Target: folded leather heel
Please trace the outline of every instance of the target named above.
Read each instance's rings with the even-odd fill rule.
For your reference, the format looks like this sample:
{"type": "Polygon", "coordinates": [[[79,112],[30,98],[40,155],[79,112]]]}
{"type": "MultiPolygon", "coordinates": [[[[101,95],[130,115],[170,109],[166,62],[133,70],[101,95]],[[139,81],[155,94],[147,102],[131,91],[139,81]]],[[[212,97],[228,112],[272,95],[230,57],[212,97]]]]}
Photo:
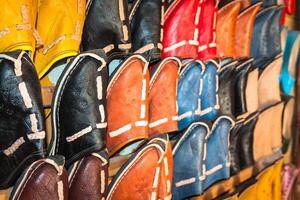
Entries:
{"type": "Polygon", "coordinates": [[[79,160],[70,168],[69,173],[69,199],[79,200],[87,198],[88,199],[100,199],[105,198],[107,194],[108,176],[108,155],[106,151],[102,151],[100,152],[96,152],[83,158],[79,160]]]}
{"type": "Polygon", "coordinates": [[[108,131],[106,136],[108,152],[109,152],[110,156],[118,151],[126,145],[132,142],[148,138],[149,101],[148,97],[149,89],[149,80],[148,63],[142,55],[132,55],[120,64],[118,68],[111,76],[107,91],[108,131]]]}
{"type": "Polygon", "coordinates": [[[279,151],[280,152],[281,145],[282,131],[282,122],[283,102],[280,102],[266,109],[260,113],[257,122],[255,126],[253,140],[253,150],[254,160],[257,161],[273,154],[279,151]]]}
{"type": "Polygon", "coordinates": [[[238,14],[240,10],[241,6],[241,2],[239,1],[233,1],[226,5],[218,11],[217,19],[216,32],[216,40],[218,45],[217,52],[218,57],[230,57],[235,58],[236,54],[234,45],[236,36],[236,27],[238,14]]]}
{"type": "Polygon", "coordinates": [[[182,0],[174,0],[167,10],[164,15],[163,43],[163,48],[162,57],[164,58],[170,56],[179,56],[183,58],[189,58],[198,59],[198,48],[199,44],[198,39],[198,26],[200,13],[199,8],[200,4],[198,0],[192,0],[188,1],[182,0]]]}
{"type": "Polygon", "coordinates": [[[19,179],[10,196],[10,200],[15,200],[38,199],[51,199],[55,200],[68,199],[68,184],[67,173],[64,167],[64,156],[51,156],[46,159],[41,159],[31,164],[23,173],[19,179]]]}
{"type": "Polygon", "coordinates": [[[194,122],[182,133],[176,141],[173,147],[174,166],[173,173],[173,183],[172,189],[173,199],[184,199],[188,197],[201,195],[203,191],[203,183],[205,176],[205,165],[204,161],[206,140],[209,133],[209,127],[206,123],[200,122],[194,122]]]}
{"type": "Polygon", "coordinates": [[[0,110],[0,127],[1,131],[0,148],[1,152],[0,157],[0,189],[5,189],[12,186],[22,171],[33,162],[43,157],[44,155],[44,150],[45,128],[41,94],[40,85],[35,68],[28,54],[24,51],[13,51],[15,52],[3,53],[0,54],[0,110]]]}
{"type": "Polygon", "coordinates": [[[253,113],[257,111],[258,111],[259,104],[258,99],[258,85],[259,69],[253,65],[253,67],[251,67],[250,71],[247,77],[246,89],[245,93],[246,97],[246,103],[247,113],[253,113]]]}
{"type": "Polygon", "coordinates": [[[234,103],[235,101],[234,110],[234,116],[237,118],[248,112],[247,107],[246,90],[248,79],[249,74],[251,70],[253,67],[253,59],[251,58],[249,59],[243,59],[241,60],[236,68],[236,79],[234,88],[235,92],[234,103]]]}
{"type": "Polygon", "coordinates": [[[235,124],[235,123],[231,117],[223,115],[217,118],[213,124],[210,132],[208,136],[205,153],[206,157],[205,162],[204,160],[205,166],[205,177],[203,187],[204,190],[208,188],[213,184],[221,180],[228,179],[230,176],[230,167],[229,146],[230,131],[231,131],[235,124]],[[209,156],[213,154],[215,156],[209,156]]]}
{"type": "Polygon", "coordinates": [[[106,64],[106,58],[103,50],[95,50],[93,51],[85,52],[80,54],[71,61],[65,69],[57,85],[53,100],[52,106],[53,112],[52,116],[53,136],[50,147],[49,146],[50,155],[59,154],[66,156],[66,164],[67,168],[75,162],[85,156],[105,149],[106,117],[106,89],[108,82],[108,74],[106,64]]]}
{"type": "Polygon", "coordinates": [[[218,2],[220,1],[210,0],[206,0],[204,1],[200,1],[200,3],[197,12],[199,12],[199,21],[197,27],[195,31],[195,36],[196,36],[195,40],[198,40],[199,44],[198,45],[198,55],[197,59],[199,59],[205,61],[209,59],[213,59],[217,57],[217,49],[216,28],[217,22],[218,2]]]}
{"type": "Polygon", "coordinates": [[[282,56],[279,56],[271,63],[267,66],[265,68],[261,73],[258,80],[258,97],[259,109],[261,110],[265,108],[281,101],[280,88],[279,77],[281,69],[282,61],[282,56]]]}
{"type": "Polygon", "coordinates": [[[149,90],[149,136],[151,137],[156,135],[168,133],[173,132],[178,130],[177,95],[177,86],[179,73],[181,66],[181,62],[178,58],[172,57],[167,57],[160,62],[151,72],[151,76],[149,90]]]}
{"type": "Polygon", "coordinates": [[[296,69],[297,61],[299,57],[300,37],[299,32],[295,31],[288,31],[287,33],[287,37],[285,43],[286,43],[284,48],[283,46],[284,51],[283,58],[282,71],[281,69],[280,80],[281,90],[287,95],[294,95],[294,89],[296,73],[296,69]]]}
{"type": "Polygon", "coordinates": [[[130,32],[127,5],[128,4],[127,0],[104,0],[100,1],[94,0],[90,0],[87,6],[87,10],[86,19],[84,25],[81,46],[81,48],[83,51],[95,49],[102,49],[106,52],[109,57],[117,57],[126,55],[130,50],[132,46],[131,43],[131,36],[130,32]]]}
{"type": "Polygon", "coordinates": [[[132,51],[136,53],[142,53],[151,61],[149,62],[154,62],[160,59],[162,51],[163,29],[164,1],[162,0],[141,0],[139,1],[135,1],[130,12],[129,16],[131,32],[132,40],[132,51]]]}
{"type": "Polygon", "coordinates": [[[264,69],[269,63],[273,61],[273,59],[281,53],[280,27],[280,19],[282,8],[279,6],[272,6],[262,10],[258,13],[256,18],[254,24],[253,32],[251,42],[251,55],[254,59],[254,66],[264,69]]]}
{"type": "Polygon", "coordinates": [[[32,58],[35,51],[35,45],[36,47],[35,41],[34,32],[38,6],[38,0],[15,0],[13,1],[1,1],[1,7],[3,8],[3,12],[0,13],[1,22],[0,27],[0,52],[20,50],[30,51],[31,56],[32,58]]]}
{"type": "Polygon", "coordinates": [[[251,40],[252,38],[254,22],[257,14],[259,11],[261,7],[261,3],[258,3],[251,6],[250,6],[244,10],[238,15],[237,20],[235,34],[235,53],[237,58],[251,57],[250,56],[251,40]]]}
{"type": "Polygon", "coordinates": [[[117,199],[115,200],[124,199],[171,199],[172,197],[171,193],[172,175],[172,168],[173,164],[171,147],[166,134],[163,136],[154,138],[151,140],[130,157],[122,166],[115,176],[113,178],[109,186],[107,199],[117,199]]]}

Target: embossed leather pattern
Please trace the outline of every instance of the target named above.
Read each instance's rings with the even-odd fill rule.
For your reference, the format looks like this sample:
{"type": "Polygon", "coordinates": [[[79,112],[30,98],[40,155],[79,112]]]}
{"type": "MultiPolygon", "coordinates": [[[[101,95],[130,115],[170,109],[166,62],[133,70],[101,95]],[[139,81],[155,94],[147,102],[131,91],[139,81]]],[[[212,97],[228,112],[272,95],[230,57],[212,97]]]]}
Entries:
{"type": "Polygon", "coordinates": [[[91,0],[87,6],[87,10],[86,19],[84,24],[81,47],[83,51],[95,49],[103,49],[109,56],[117,56],[124,55],[130,51],[131,47],[131,38],[128,15],[127,0],[105,0],[99,1],[91,0]]]}
{"type": "Polygon", "coordinates": [[[193,196],[200,195],[203,191],[203,183],[205,176],[205,165],[204,161],[205,151],[205,145],[210,129],[208,125],[202,122],[195,122],[190,125],[181,135],[176,141],[173,148],[174,163],[173,180],[172,189],[173,199],[184,199],[188,197],[193,196]]]}
{"type": "Polygon", "coordinates": [[[207,140],[206,149],[206,154],[205,162],[206,174],[203,186],[204,190],[213,184],[221,180],[226,179],[230,177],[230,169],[229,146],[229,142],[230,132],[235,123],[232,118],[224,115],[217,118],[214,123],[212,127],[209,135],[207,140]],[[213,157],[208,155],[214,155],[213,157]]]}
{"type": "Polygon", "coordinates": [[[174,57],[169,57],[164,59],[155,67],[151,71],[151,76],[149,90],[149,137],[153,136],[166,133],[172,132],[178,130],[178,124],[177,101],[177,86],[181,64],[180,60],[174,57]]]}
{"type": "Polygon", "coordinates": [[[164,22],[163,23],[164,7],[164,0],[137,0],[132,6],[129,16],[131,30],[132,42],[132,51],[138,53],[142,53],[152,61],[158,60],[161,56],[162,47],[163,33],[162,27],[164,22]]]}
{"type": "Polygon", "coordinates": [[[0,54],[0,131],[0,152],[0,189],[4,189],[10,187],[16,180],[20,173],[34,161],[44,156],[45,125],[43,119],[43,111],[40,86],[36,70],[28,54],[23,51],[15,51],[13,52],[0,54]]]}
{"type": "Polygon", "coordinates": [[[146,199],[150,198],[155,199],[162,199],[166,198],[171,199],[171,190],[173,165],[172,152],[170,144],[166,137],[157,137],[149,141],[146,145],[141,148],[134,154],[129,158],[114,177],[111,182],[109,186],[109,190],[107,199],[146,199]]]}
{"type": "Polygon", "coordinates": [[[51,199],[55,200],[68,199],[68,179],[66,170],[64,168],[64,160],[63,156],[52,156],[45,159],[41,159],[35,162],[28,167],[23,173],[19,179],[10,196],[10,200],[14,200],[39,199],[51,199]]]}
{"type": "Polygon", "coordinates": [[[71,61],[65,69],[57,85],[53,100],[52,107],[53,111],[52,118],[53,133],[50,148],[50,154],[60,154],[65,156],[67,168],[76,161],[92,153],[106,149],[105,137],[107,124],[106,103],[106,90],[108,82],[108,71],[106,65],[106,57],[103,50],[95,50],[93,51],[85,52],[80,54],[71,61]]]}
{"type": "Polygon", "coordinates": [[[218,45],[217,50],[218,57],[236,57],[235,46],[234,46],[236,35],[236,29],[238,13],[239,13],[241,6],[241,2],[237,1],[232,1],[232,2],[226,5],[218,11],[217,21],[216,32],[216,40],[218,45]]]}
{"type": "Polygon", "coordinates": [[[148,63],[145,58],[139,55],[134,55],[129,57],[121,63],[116,72],[112,76],[108,86],[107,93],[108,126],[106,138],[107,142],[107,147],[110,155],[115,153],[127,144],[134,141],[148,138],[149,101],[148,92],[149,94],[149,78],[148,63]]]}

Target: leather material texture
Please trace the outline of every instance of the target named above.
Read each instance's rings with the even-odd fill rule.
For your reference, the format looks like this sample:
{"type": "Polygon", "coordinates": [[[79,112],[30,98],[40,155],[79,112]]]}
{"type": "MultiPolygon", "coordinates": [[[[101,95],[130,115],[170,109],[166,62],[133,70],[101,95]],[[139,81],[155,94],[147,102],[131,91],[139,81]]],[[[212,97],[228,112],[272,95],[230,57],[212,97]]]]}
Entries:
{"type": "Polygon", "coordinates": [[[299,55],[300,37],[299,32],[295,31],[288,31],[287,36],[285,43],[285,46],[283,56],[283,61],[282,68],[280,76],[280,82],[282,91],[287,95],[292,95],[294,88],[296,73],[296,67],[299,55]]]}
{"type": "Polygon", "coordinates": [[[178,119],[177,102],[177,87],[180,69],[182,64],[180,60],[174,57],[169,57],[164,59],[154,67],[151,71],[151,75],[149,89],[149,136],[151,137],[159,134],[163,134],[171,132],[178,130],[178,124],[177,117],[178,119]]]}
{"type": "Polygon", "coordinates": [[[235,46],[234,47],[236,35],[236,28],[238,15],[241,7],[241,2],[237,1],[233,1],[221,8],[218,12],[217,20],[216,33],[216,40],[218,45],[217,49],[217,53],[218,57],[236,57],[235,46]]]}
{"type": "Polygon", "coordinates": [[[255,20],[252,38],[251,43],[251,55],[254,59],[254,65],[263,68],[271,62],[274,57],[281,53],[280,27],[280,20],[282,9],[280,6],[271,6],[260,11],[257,15],[255,20]]]}
{"type": "Polygon", "coordinates": [[[220,108],[220,113],[227,115],[234,116],[235,112],[235,92],[236,74],[236,70],[238,63],[238,61],[233,61],[226,65],[220,67],[222,68],[218,71],[219,81],[219,88],[218,93],[220,108]]]}
{"type": "Polygon", "coordinates": [[[39,78],[43,77],[53,65],[53,64],[62,59],[77,55],[79,48],[81,40],[83,24],[85,19],[85,1],[81,0],[68,0],[64,1],[56,0],[43,0],[39,6],[38,14],[37,23],[36,27],[41,39],[42,47],[37,50],[35,55],[34,62],[36,66],[38,72],[39,78]],[[68,12],[65,11],[67,7],[68,12]]]}
{"type": "Polygon", "coordinates": [[[256,199],[258,200],[269,199],[273,199],[272,192],[272,184],[270,184],[270,180],[272,180],[272,176],[274,172],[274,166],[272,166],[266,169],[258,175],[257,180],[257,184],[256,199]]]}
{"type": "Polygon", "coordinates": [[[273,154],[273,152],[279,151],[281,149],[282,141],[281,142],[282,134],[282,118],[283,106],[284,106],[283,102],[281,102],[268,108],[260,113],[257,122],[255,126],[253,138],[253,152],[254,160],[257,161],[267,156],[269,156],[273,154]]]}
{"type": "Polygon", "coordinates": [[[162,57],[175,56],[179,56],[183,58],[189,58],[198,59],[198,47],[199,45],[198,38],[194,36],[199,34],[197,32],[198,29],[197,24],[199,24],[199,16],[201,16],[197,14],[197,9],[199,8],[200,4],[198,0],[192,0],[188,1],[182,0],[177,0],[172,2],[170,6],[167,10],[164,16],[163,44],[163,50],[162,57]]]}
{"type": "Polygon", "coordinates": [[[295,99],[293,98],[289,98],[291,99],[285,100],[284,107],[284,109],[282,119],[282,136],[283,134],[282,141],[282,151],[284,155],[287,152],[291,145],[290,146],[291,141],[293,128],[292,127],[294,122],[295,110],[295,99]]]}
{"type": "Polygon", "coordinates": [[[68,179],[66,170],[64,168],[64,160],[63,156],[55,156],[45,159],[41,159],[35,162],[28,167],[23,173],[19,179],[10,196],[10,200],[16,200],[39,199],[51,199],[55,200],[68,199],[68,179]]]}
{"type": "Polygon", "coordinates": [[[132,44],[132,51],[138,53],[142,53],[151,61],[149,62],[158,60],[161,56],[163,35],[163,29],[164,1],[162,0],[138,0],[132,5],[132,9],[130,11],[129,17],[131,30],[132,44]]]}
{"type": "Polygon", "coordinates": [[[233,127],[235,123],[230,117],[224,115],[217,118],[214,123],[208,136],[206,147],[206,151],[205,166],[206,169],[205,176],[206,174],[203,186],[204,191],[213,184],[221,180],[226,179],[230,177],[230,169],[229,146],[229,140],[230,132],[233,127]]]}
{"type": "Polygon", "coordinates": [[[197,28],[198,28],[198,36],[197,34],[199,44],[198,51],[198,59],[205,61],[209,59],[213,59],[217,57],[217,45],[216,33],[217,19],[218,5],[218,1],[212,0],[207,0],[205,1],[200,1],[200,4],[198,9],[199,11],[199,20],[197,28]]]}
{"type": "Polygon", "coordinates": [[[40,84],[38,78],[35,68],[28,54],[24,51],[13,51],[15,52],[3,53],[0,54],[0,133],[1,137],[0,142],[0,189],[4,189],[14,184],[17,178],[23,170],[36,160],[44,156],[44,150],[45,128],[41,94],[40,84]]]}
{"type": "Polygon", "coordinates": [[[107,91],[108,126],[106,138],[108,151],[110,155],[114,154],[124,146],[134,141],[148,138],[149,101],[149,79],[148,62],[140,55],[132,55],[120,64],[116,72],[111,76],[107,91]]]}
{"type": "Polygon", "coordinates": [[[272,179],[272,198],[275,200],[281,200],[282,198],[282,192],[281,194],[282,186],[282,174],[283,160],[280,160],[275,163],[274,168],[272,179]]]}
{"type": "Polygon", "coordinates": [[[38,5],[38,0],[22,0],[6,1],[4,0],[0,2],[3,10],[0,15],[1,20],[0,27],[0,51],[2,52],[18,50],[25,50],[29,51],[33,54],[35,50],[35,44],[34,31],[37,13],[38,5]]]}
{"type": "Polygon", "coordinates": [[[265,68],[261,73],[258,80],[258,97],[259,109],[261,110],[278,102],[281,101],[280,88],[279,78],[282,64],[282,56],[275,58],[268,66],[265,67],[265,68]]]}
{"type": "Polygon", "coordinates": [[[205,150],[205,146],[206,142],[210,129],[208,125],[202,122],[195,122],[190,125],[179,137],[173,147],[173,158],[174,160],[172,192],[173,196],[171,197],[174,199],[184,199],[191,196],[195,196],[200,195],[203,191],[203,181],[205,177],[205,166],[204,162],[205,150]]]}
{"type": "Polygon", "coordinates": [[[257,111],[259,106],[258,97],[258,80],[259,72],[258,68],[254,68],[249,72],[247,81],[246,90],[246,105],[248,113],[252,113],[257,111]]]}
{"type": "Polygon", "coordinates": [[[248,80],[248,76],[250,72],[250,71],[253,67],[253,59],[242,59],[244,60],[240,60],[239,63],[236,68],[236,80],[234,88],[235,92],[235,98],[234,103],[235,101],[234,108],[234,116],[237,117],[245,113],[247,113],[247,108],[246,89],[248,80]]]}
{"type": "Polygon", "coordinates": [[[252,38],[254,22],[257,14],[261,8],[261,4],[258,3],[251,6],[242,11],[238,16],[236,25],[235,36],[235,53],[237,58],[250,57],[251,40],[252,38]]]}
{"type": "Polygon", "coordinates": [[[163,198],[171,199],[171,190],[173,165],[172,152],[170,144],[166,137],[158,137],[152,139],[129,158],[113,178],[109,186],[107,200],[114,199],[118,200],[121,199],[165,199],[163,198]]]}
{"type": "Polygon", "coordinates": [[[108,57],[115,57],[126,54],[129,52],[132,46],[131,42],[131,38],[129,22],[128,15],[128,5],[127,0],[105,0],[99,1],[91,0],[87,6],[87,10],[86,19],[84,24],[81,47],[83,51],[95,49],[103,49],[108,55],[108,57]]]}
{"type": "Polygon", "coordinates": [[[262,2],[264,7],[267,7],[277,5],[277,0],[265,0],[261,1],[257,0],[251,0],[252,5],[253,4],[257,3],[262,2]]]}
{"type": "Polygon", "coordinates": [[[74,162],[92,153],[106,149],[106,143],[105,138],[107,123],[106,100],[106,90],[108,82],[108,70],[106,66],[106,57],[103,50],[95,50],[93,51],[85,52],[80,54],[69,62],[62,74],[57,84],[56,90],[54,94],[52,105],[52,137],[50,147],[50,155],[57,154],[64,155],[66,159],[66,168],[70,167],[74,162]]]}
{"type": "Polygon", "coordinates": [[[73,165],[69,171],[69,199],[79,200],[86,199],[100,199],[105,198],[107,193],[108,175],[108,155],[106,151],[97,152],[87,156],[78,161],[73,165]]]}
{"type": "Polygon", "coordinates": [[[239,194],[238,199],[241,200],[245,200],[256,199],[255,196],[256,198],[257,187],[257,183],[255,183],[253,184],[245,189],[245,190],[240,193],[242,194],[239,194]]]}
{"type": "Polygon", "coordinates": [[[217,68],[218,64],[214,61],[209,61],[205,64],[202,62],[197,60],[187,64],[181,71],[179,77],[178,89],[177,93],[178,111],[178,120],[179,118],[178,126],[179,130],[182,130],[188,126],[193,122],[201,120],[212,120],[216,118],[219,110],[218,97],[218,85],[218,79],[217,68]]]}

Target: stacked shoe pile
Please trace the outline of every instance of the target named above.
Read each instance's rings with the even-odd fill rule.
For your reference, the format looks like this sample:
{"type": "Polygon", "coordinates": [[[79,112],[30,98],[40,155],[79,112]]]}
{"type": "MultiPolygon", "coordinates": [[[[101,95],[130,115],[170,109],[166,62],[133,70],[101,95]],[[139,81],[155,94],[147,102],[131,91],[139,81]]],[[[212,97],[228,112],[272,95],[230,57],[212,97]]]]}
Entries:
{"type": "Polygon", "coordinates": [[[245,199],[275,199],[281,196],[282,143],[288,144],[292,137],[291,130],[293,118],[290,113],[294,108],[294,93],[295,68],[299,46],[299,36],[294,32],[281,31],[282,7],[271,1],[262,2],[233,1],[222,6],[213,0],[137,0],[132,2],[125,0],[63,0],[25,0],[19,1],[1,2],[6,12],[0,13],[4,22],[0,24],[0,99],[1,135],[0,150],[0,199],[55,199],[182,199],[207,194],[217,184],[226,185],[245,170],[253,170],[248,178],[212,197],[245,199]],[[285,48],[282,54],[281,42],[285,48]]]}

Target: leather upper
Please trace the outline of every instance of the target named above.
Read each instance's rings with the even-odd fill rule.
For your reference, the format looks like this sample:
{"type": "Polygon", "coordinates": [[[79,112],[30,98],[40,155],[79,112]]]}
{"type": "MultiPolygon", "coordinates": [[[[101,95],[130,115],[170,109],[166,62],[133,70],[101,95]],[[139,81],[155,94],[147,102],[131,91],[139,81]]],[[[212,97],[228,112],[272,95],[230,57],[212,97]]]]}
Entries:
{"type": "Polygon", "coordinates": [[[39,6],[38,14],[37,23],[36,27],[41,39],[41,48],[37,49],[34,60],[38,72],[39,78],[44,76],[52,66],[53,64],[62,59],[77,55],[78,52],[82,34],[82,29],[85,18],[85,9],[86,5],[84,0],[68,0],[64,1],[58,0],[43,0],[39,6]]]}
{"type": "Polygon", "coordinates": [[[237,117],[247,112],[246,85],[247,87],[248,76],[250,72],[253,68],[253,59],[245,59],[240,61],[238,66],[236,68],[236,80],[234,88],[235,92],[235,98],[234,103],[235,101],[234,108],[234,116],[237,117]]]}
{"type": "Polygon", "coordinates": [[[50,155],[57,154],[65,155],[66,161],[66,166],[67,168],[75,162],[83,157],[106,148],[105,143],[106,145],[105,137],[107,124],[106,101],[106,90],[108,82],[108,71],[106,65],[106,57],[103,50],[96,50],[82,53],[70,61],[62,74],[55,91],[52,104],[52,137],[49,152],[50,150],[50,155]]]}
{"type": "Polygon", "coordinates": [[[163,35],[163,31],[162,29],[163,25],[164,5],[163,0],[139,0],[134,3],[130,12],[129,17],[131,30],[132,44],[132,51],[136,53],[142,53],[152,61],[158,60],[161,56],[163,35]]]}
{"type": "Polygon", "coordinates": [[[200,5],[198,0],[191,0],[187,1],[183,0],[174,0],[170,6],[167,10],[164,16],[163,42],[163,50],[162,57],[173,56],[179,56],[183,58],[191,58],[198,59],[198,48],[199,44],[198,39],[198,29],[197,24],[199,24],[199,14],[197,14],[197,10],[200,5]]]}
{"type": "Polygon", "coordinates": [[[0,26],[0,52],[12,51],[17,50],[28,50],[33,54],[35,50],[35,43],[34,32],[37,12],[38,2],[37,0],[17,0],[9,1],[3,0],[0,2],[3,10],[0,14],[1,21],[0,26]]]}
{"type": "Polygon", "coordinates": [[[199,20],[197,28],[198,28],[198,40],[199,44],[198,49],[198,59],[204,60],[212,59],[217,57],[217,45],[216,33],[217,19],[218,5],[218,1],[212,0],[206,0],[204,1],[200,1],[200,5],[198,9],[199,11],[199,20]]]}
{"type": "Polygon", "coordinates": [[[118,172],[113,178],[109,186],[107,199],[118,199],[146,199],[150,198],[155,199],[171,199],[171,191],[173,164],[172,153],[170,144],[166,137],[158,138],[158,137],[151,140],[130,157],[122,166],[118,172]]]}
{"type": "Polygon", "coordinates": [[[106,137],[108,150],[110,155],[115,153],[127,144],[134,141],[148,138],[149,101],[149,78],[148,63],[142,55],[132,55],[121,63],[115,73],[111,76],[107,91],[108,127],[106,137]]]}
{"type": "Polygon", "coordinates": [[[172,192],[173,196],[173,199],[184,199],[191,196],[195,196],[200,195],[203,191],[203,183],[205,176],[205,167],[204,163],[205,149],[205,145],[210,129],[206,123],[200,122],[195,122],[190,125],[179,137],[173,147],[174,166],[173,173],[173,188],[172,192]]]}
{"type": "Polygon", "coordinates": [[[237,19],[241,6],[241,2],[237,1],[232,1],[232,2],[226,5],[218,11],[216,31],[216,40],[218,45],[217,50],[218,57],[236,57],[235,47],[234,44],[235,44],[236,32],[237,19]]]}
{"type": "Polygon", "coordinates": [[[80,160],[76,161],[69,171],[69,199],[80,200],[88,198],[89,199],[100,199],[105,198],[107,194],[108,174],[108,155],[106,151],[96,152],[83,158],[80,160]]]}
{"type": "Polygon", "coordinates": [[[95,49],[103,49],[109,56],[119,56],[128,53],[132,46],[131,43],[131,38],[128,15],[127,0],[100,0],[102,1],[91,0],[87,6],[87,10],[86,19],[84,24],[81,47],[83,51],[95,49]]]}
{"type": "Polygon", "coordinates": [[[291,147],[290,143],[291,143],[293,127],[295,112],[295,100],[293,97],[286,100],[285,101],[284,110],[282,116],[282,152],[285,154],[291,147]]]}
{"type": "Polygon", "coordinates": [[[177,95],[178,109],[178,118],[179,120],[178,125],[179,131],[183,129],[193,122],[201,120],[211,120],[215,119],[218,113],[219,108],[218,99],[218,86],[217,63],[211,60],[206,63],[199,61],[193,61],[186,66],[181,70],[179,79],[177,95]]]}
{"type": "Polygon", "coordinates": [[[51,199],[55,200],[68,199],[68,179],[66,170],[64,168],[64,157],[56,155],[45,159],[41,159],[33,163],[25,170],[15,186],[10,196],[10,200],[15,200],[38,199],[51,199]]]}
{"type": "Polygon", "coordinates": [[[219,88],[218,93],[219,97],[220,111],[223,114],[234,116],[235,112],[235,86],[237,77],[236,76],[236,70],[238,63],[238,61],[234,61],[226,65],[220,67],[222,68],[218,71],[219,81],[219,88]]]}
{"type": "Polygon", "coordinates": [[[274,57],[281,53],[280,26],[280,19],[282,8],[277,6],[271,6],[260,11],[257,15],[255,21],[254,26],[251,43],[251,55],[254,59],[254,65],[263,68],[271,62],[274,57]]]}
{"type": "Polygon", "coordinates": [[[230,177],[230,169],[229,146],[229,138],[231,129],[234,125],[234,121],[229,117],[224,115],[217,118],[214,123],[212,127],[207,140],[206,149],[206,154],[205,152],[206,157],[204,162],[206,170],[205,173],[205,178],[203,188],[204,190],[213,184],[221,180],[226,179],[230,177]]]}
{"type": "Polygon", "coordinates": [[[258,68],[255,68],[251,70],[248,75],[246,87],[246,105],[248,113],[252,113],[257,111],[258,109],[258,80],[259,72],[258,68]]]}
{"type": "Polygon", "coordinates": [[[180,60],[174,57],[169,57],[164,59],[159,63],[150,71],[151,75],[149,89],[149,136],[151,137],[155,135],[169,133],[177,130],[178,128],[177,88],[179,73],[181,65],[182,65],[180,60]]]}
{"type": "Polygon", "coordinates": [[[258,80],[258,95],[259,109],[263,109],[267,107],[280,101],[281,101],[280,90],[280,86],[279,79],[282,63],[282,56],[275,58],[261,73],[258,80]]]}
{"type": "Polygon", "coordinates": [[[246,57],[250,57],[251,40],[252,38],[254,22],[257,14],[261,7],[261,5],[259,4],[254,4],[240,13],[238,16],[236,25],[235,36],[235,51],[236,57],[241,58],[246,57]]]}
{"type": "Polygon", "coordinates": [[[21,172],[34,161],[44,156],[44,150],[45,128],[41,95],[40,85],[35,68],[28,54],[24,51],[13,51],[15,52],[4,53],[0,54],[0,122],[0,133],[1,137],[0,142],[0,189],[7,188],[12,185],[21,172]]]}

